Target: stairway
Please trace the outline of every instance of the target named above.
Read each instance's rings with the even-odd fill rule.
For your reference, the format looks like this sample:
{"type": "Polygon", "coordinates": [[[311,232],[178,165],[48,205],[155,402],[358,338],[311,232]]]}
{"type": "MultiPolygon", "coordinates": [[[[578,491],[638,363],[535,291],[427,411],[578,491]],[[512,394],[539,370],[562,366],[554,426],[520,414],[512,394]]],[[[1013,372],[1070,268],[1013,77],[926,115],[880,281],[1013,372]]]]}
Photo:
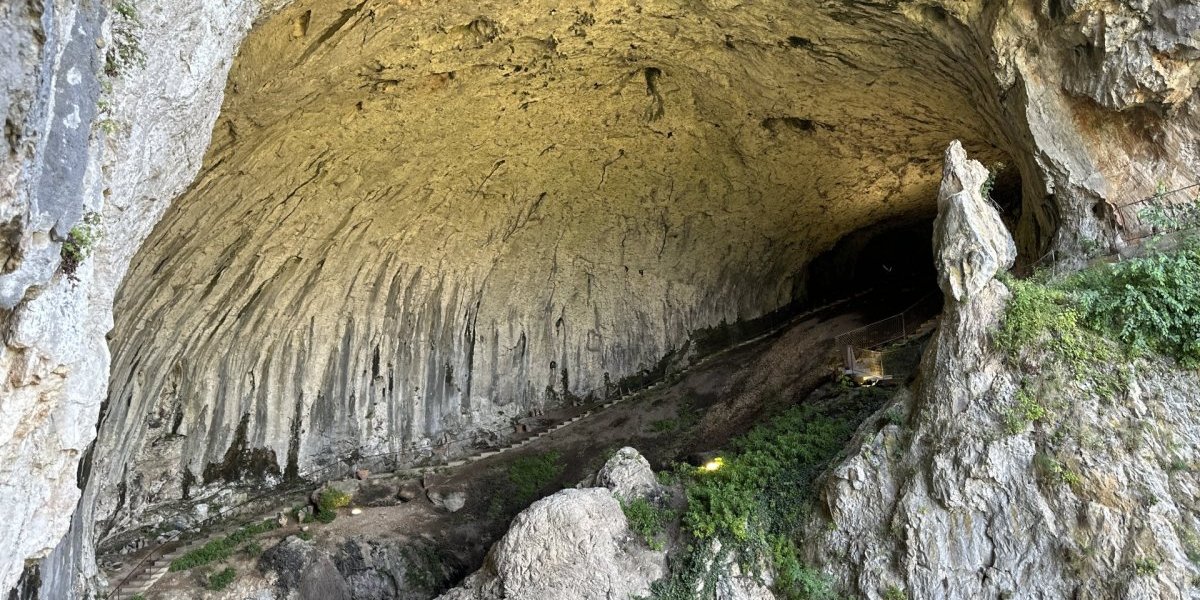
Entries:
{"type": "Polygon", "coordinates": [[[200,539],[187,544],[182,544],[162,555],[148,560],[134,567],[124,580],[122,586],[106,598],[112,600],[128,600],[147,593],[158,580],[168,572],[171,562],[207,541],[206,539],[200,539]]]}

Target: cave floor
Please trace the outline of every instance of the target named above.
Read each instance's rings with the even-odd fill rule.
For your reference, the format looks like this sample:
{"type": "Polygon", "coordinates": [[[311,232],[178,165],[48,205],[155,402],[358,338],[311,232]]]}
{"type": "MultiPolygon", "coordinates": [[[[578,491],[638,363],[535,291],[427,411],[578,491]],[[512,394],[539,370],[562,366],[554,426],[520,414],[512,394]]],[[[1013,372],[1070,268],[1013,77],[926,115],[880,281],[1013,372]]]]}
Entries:
{"type": "MultiPolygon", "coordinates": [[[[331,524],[312,524],[309,532],[317,545],[333,553],[348,540],[391,541],[434,544],[448,573],[442,584],[448,587],[479,567],[492,544],[505,532],[511,519],[532,501],[578,483],[595,473],[613,451],[626,445],[638,449],[658,471],[693,454],[718,449],[759,422],[804,399],[834,372],[833,339],[836,335],[893,314],[911,304],[919,294],[888,290],[868,293],[845,304],[797,319],[754,341],[705,358],[687,370],[667,376],[664,384],[641,392],[624,401],[522,447],[423,478],[365,483],[391,488],[370,490],[373,497],[384,496],[384,501],[361,505],[362,514],[351,516],[348,511],[331,524]],[[533,498],[522,498],[515,492],[510,474],[515,463],[552,455],[557,475],[542,484],[533,498]],[[405,487],[444,493],[465,492],[466,504],[453,513],[434,505],[424,493],[405,503],[395,499],[398,488],[405,487]]],[[[219,597],[203,590],[203,569],[165,574],[146,598],[219,597]]],[[[240,574],[256,573],[256,557],[239,554],[213,570],[232,565],[240,574]]],[[[260,536],[257,543],[264,548],[300,531],[295,523],[260,536]]],[[[279,510],[291,508],[292,499],[279,510]]]]}

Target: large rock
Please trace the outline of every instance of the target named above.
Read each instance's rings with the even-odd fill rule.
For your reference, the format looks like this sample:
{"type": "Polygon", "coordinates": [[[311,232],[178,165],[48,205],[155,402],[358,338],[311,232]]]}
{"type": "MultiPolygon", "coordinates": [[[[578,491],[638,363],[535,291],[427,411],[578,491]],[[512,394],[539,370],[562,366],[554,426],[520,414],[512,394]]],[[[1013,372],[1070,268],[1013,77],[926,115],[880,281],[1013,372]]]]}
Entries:
{"type": "Polygon", "coordinates": [[[650,550],[629,532],[620,504],[608,490],[600,488],[564,490],[535,503],[516,517],[509,530],[491,551],[483,569],[468,577],[462,586],[442,595],[439,600],[535,600],[555,598],[569,598],[581,600],[604,600],[648,595],[650,583],[665,575],[665,553],[650,550]]]}
{"type": "Polygon", "coordinates": [[[596,485],[608,488],[619,498],[626,501],[651,496],[658,492],[660,488],[655,475],[648,461],[633,447],[623,447],[608,459],[596,476],[596,485]]]}
{"type": "Polygon", "coordinates": [[[938,194],[938,215],[934,227],[935,260],[938,264],[939,283],[946,294],[958,300],[977,293],[998,273],[1011,267],[1016,257],[1016,246],[998,213],[982,194],[989,172],[979,162],[968,159],[961,143],[955,140],[946,151],[942,179],[938,194]]]}

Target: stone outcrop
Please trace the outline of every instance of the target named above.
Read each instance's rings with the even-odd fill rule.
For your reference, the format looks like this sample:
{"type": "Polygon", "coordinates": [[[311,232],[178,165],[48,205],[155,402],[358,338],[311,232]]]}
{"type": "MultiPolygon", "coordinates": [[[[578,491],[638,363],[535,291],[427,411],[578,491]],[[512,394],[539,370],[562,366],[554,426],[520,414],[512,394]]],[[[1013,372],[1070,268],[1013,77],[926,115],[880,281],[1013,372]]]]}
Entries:
{"type": "MultiPolygon", "coordinates": [[[[1031,424],[1011,421],[1021,408],[1018,393],[1027,375],[991,345],[990,336],[999,326],[1009,294],[1005,286],[982,270],[965,286],[955,261],[940,263],[948,297],[940,327],[924,356],[918,386],[889,409],[905,416],[899,424],[869,425],[850,458],[833,471],[821,495],[828,516],[813,524],[808,550],[810,563],[825,568],[849,594],[880,599],[892,587],[912,598],[1001,598],[1012,597],[1159,598],[1188,596],[1199,568],[1188,559],[1198,550],[1200,516],[1193,462],[1200,451],[1200,412],[1192,401],[1200,379],[1155,359],[1124,367],[1128,382],[1118,392],[1066,375],[1051,357],[1037,357],[1039,376],[1048,380],[1033,392],[1052,415],[1031,424]]],[[[961,229],[940,228],[940,252],[988,238],[988,218],[957,221],[961,229]]],[[[946,181],[967,181],[975,168],[953,147],[947,157],[946,181]]],[[[973,183],[960,192],[957,183],[943,187],[942,208],[954,210],[945,194],[966,195],[965,203],[986,208],[973,183]]],[[[992,244],[993,259],[1002,258],[1007,244],[992,244]]]]}
{"type": "Polygon", "coordinates": [[[597,392],[651,365],[698,328],[765,313],[800,297],[807,261],[847,231],[889,220],[932,215],[941,151],[955,137],[985,163],[1003,159],[1021,175],[1016,244],[1029,259],[1052,246],[1067,253],[1114,242],[1113,206],[1196,180],[1200,165],[1194,2],[802,2],[735,5],[718,0],[680,7],[654,1],[608,4],[585,10],[552,2],[497,6],[456,3],[301,3],[280,12],[276,3],[145,0],[137,4],[136,41],[145,58],[102,78],[107,55],[131,26],[97,4],[42,0],[0,7],[0,110],[6,118],[0,161],[0,372],[0,493],[11,515],[0,528],[0,588],[12,587],[26,561],[43,557],[67,528],[69,508],[86,482],[71,534],[41,571],[45,598],[69,598],[91,584],[93,534],[133,527],[148,509],[246,477],[268,483],[354,453],[367,454],[498,428],[514,416],[597,392]],[[70,280],[60,270],[61,242],[84,213],[98,213],[104,236],[70,280]],[[232,57],[255,17],[271,12],[244,46],[227,82],[232,57]],[[114,290],[125,279],[112,336],[112,370],[105,336],[112,327],[114,290]],[[95,451],[87,452],[105,398],[95,451]]]}
{"type": "Polygon", "coordinates": [[[609,487],[564,490],[536,502],[516,517],[509,530],[490,552],[483,568],[466,579],[461,586],[441,596],[438,600],[480,600],[560,598],[595,600],[647,596],[651,583],[666,575],[665,551],[652,550],[630,530],[618,499],[622,493],[635,494],[644,489],[645,473],[653,483],[653,474],[644,458],[634,448],[624,448],[604,465],[597,479],[610,479],[609,487]],[[614,473],[625,473],[612,481],[614,473]]]}
{"type": "Polygon", "coordinates": [[[938,267],[939,283],[945,294],[959,301],[981,291],[997,274],[1009,270],[1016,257],[1016,247],[999,214],[990,206],[981,194],[989,173],[980,163],[968,159],[959,141],[953,141],[946,152],[942,181],[938,196],[938,215],[934,227],[935,261],[938,267]]]}
{"type": "Polygon", "coordinates": [[[636,449],[629,447],[622,447],[610,458],[596,475],[596,485],[610,489],[619,499],[628,500],[653,496],[660,492],[660,486],[648,461],[636,449]]]}

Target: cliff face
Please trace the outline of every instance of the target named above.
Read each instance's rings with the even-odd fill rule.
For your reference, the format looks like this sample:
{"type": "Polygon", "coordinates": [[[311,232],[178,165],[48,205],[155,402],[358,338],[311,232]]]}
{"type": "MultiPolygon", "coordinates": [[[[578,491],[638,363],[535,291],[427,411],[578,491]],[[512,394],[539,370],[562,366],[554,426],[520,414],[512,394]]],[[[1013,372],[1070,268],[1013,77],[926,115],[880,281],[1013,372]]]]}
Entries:
{"type": "Polygon", "coordinates": [[[245,452],[262,473],[301,470],[337,457],[496,428],[510,416],[592,392],[653,363],[697,328],[768,312],[796,298],[809,259],[847,232],[890,219],[932,215],[942,148],[958,137],[975,157],[1014,165],[1022,181],[1015,242],[1028,259],[1051,247],[1069,252],[1112,240],[1110,207],[1197,179],[1197,5],[1193,2],[1035,2],[687,4],[628,1],[583,9],[545,1],[520,7],[443,3],[300,3],[282,10],[255,2],[199,3],[159,0],[137,4],[135,26],[121,10],[47,2],[4,7],[0,107],[7,117],[0,169],[0,222],[5,231],[0,291],[5,336],[0,468],[12,516],[0,530],[0,545],[17,549],[0,560],[0,590],[13,586],[26,559],[44,556],[66,529],[77,489],[76,471],[108,397],[73,532],[43,569],[45,597],[64,598],[90,574],[93,522],[133,524],[146,508],[180,497],[186,472],[203,484],[208,467],[245,452]],[[104,235],[70,280],[59,271],[62,241],[87,212],[98,212],[104,235]],[[109,53],[132,38],[144,56],[107,75],[109,53]],[[123,281],[112,340],[111,389],[106,343],[116,286],[123,281]],[[257,26],[225,81],[243,35],[259,12],[275,14],[257,26]]]}
{"type": "MultiPolygon", "coordinates": [[[[226,72],[237,44],[259,10],[258,3],[141,3],[135,16],[141,25],[129,25],[102,3],[40,2],[6,3],[0,10],[0,81],[0,112],[5,116],[5,134],[0,145],[0,219],[4,229],[0,278],[0,328],[4,333],[0,370],[6,374],[0,386],[0,493],[10,510],[0,529],[0,546],[11,549],[0,562],[0,589],[13,587],[23,568],[49,552],[66,533],[81,487],[80,465],[95,435],[97,413],[107,387],[109,356],[105,335],[112,328],[112,299],[133,254],[168,205],[194,177],[221,102],[226,72]],[[70,279],[60,270],[62,244],[87,213],[97,213],[103,235],[70,279]],[[115,45],[135,40],[143,58],[116,66],[111,53],[115,45]],[[121,27],[136,37],[113,33],[121,27]]],[[[82,580],[80,568],[91,568],[90,549],[75,535],[70,566],[58,571],[52,564],[41,571],[43,586],[82,580]]]]}
{"type": "Polygon", "coordinates": [[[112,388],[94,466],[105,517],[124,500],[122,520],[149,504],[178,498],[190,478],[193,492],[216,479],[231,447],[241,443],[265,472],[306,471],[356,452],[368,456],[506,427],[509,419],[594,393],[654,364],[697,329],[766,313],[799,298],[806,261],[845,232],[884,220],[929,215],[943,140],[961,136],[990,157],[1004,155],[973,99],[971,75],[957,67],[974,59],[960,38],[925,34],[922,23],[870,6],[827,14],[804,7],[720,8],[614,4],[583,12],[548,3],[520,7],[382,6],[299,3],[275,16],[249,36],[230,78],[228,99],[201,177],[166,215],[137,256],[118,303],[112,388]],[[854,32],[892,20],[904,51],[888,53],[854,32]],[[930,99],[929,85],[947,92],[930,99]]]}
{"type": "Polygon", "coordinates": [[[1195,462],[1200,450],[1200,413],[1194,401],[1200,378],[1163,358],[1103,361],[1081,368],[1079,358],[1029,347],[1015,361],[996,341],[1011,293],[995,276],[1012,263],[1011,245],[995,214],[976,190],[984,168],[953,147],[948,154],[936,240],[947,309],[921,365],[922,376],[912,393],[890,410],[905,416],[899,422],[866,431],[847,460],[831,473],[821,495],[825,514],[813,524],[807,547],[810,563],[827,571],[847,593],[881,599],[889,588],[903,590],[910,598],[995,598],[1018,597],[1139,598],[1184,597],[1194,593],[1200,522],[1195,462]]]}

